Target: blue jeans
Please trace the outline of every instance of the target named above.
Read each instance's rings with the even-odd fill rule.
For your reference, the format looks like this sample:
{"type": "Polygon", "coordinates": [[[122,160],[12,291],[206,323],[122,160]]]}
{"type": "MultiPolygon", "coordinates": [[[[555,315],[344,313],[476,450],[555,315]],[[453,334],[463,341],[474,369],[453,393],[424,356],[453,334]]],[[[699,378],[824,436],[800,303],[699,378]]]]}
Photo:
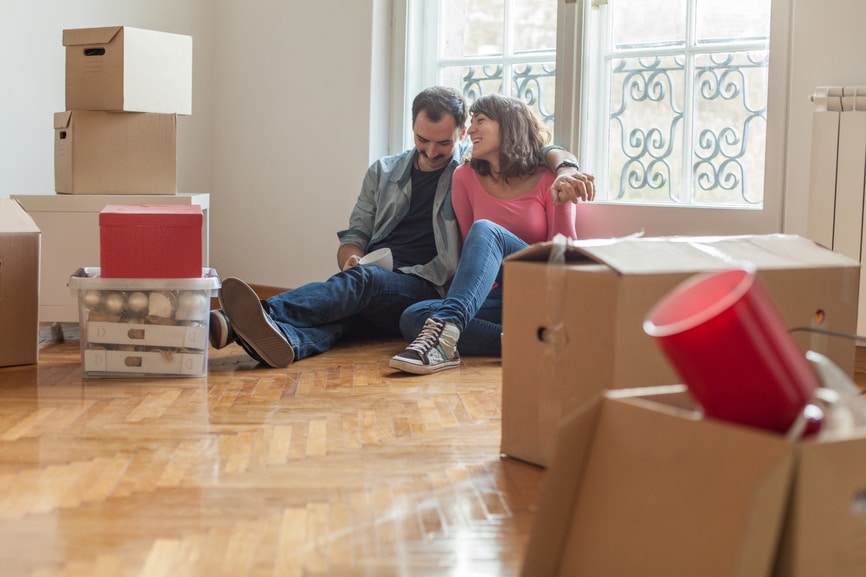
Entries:
{"type": "Polygon", "coordinates": [[[439,296],[434,286],[425,280],[411,275],[389,271],[377,266],[356,266],[331,276],[327,281],[310,283],[261,301],[265,310],[282,330],[294,350],[296,360],[327,351],[346,334],[400,336],[399,319],[405,308],[419,301],[439,296]]]}
{"type": "Polygon", "coordinates": [[[414,340],[420,332],[426,319],[432,317],[455,324],[461,331],[458,347],[460,353],[466,355],[501,356],[502,310],[502,262],[505,257],[529,245],[502,227],[488,220],[479,220],[472,225],[465,241],[457,270],[445,299],[439,299],[420,302],[407,308],[400,319],[400,327],[405,339],[409,341],[414,340]]]}

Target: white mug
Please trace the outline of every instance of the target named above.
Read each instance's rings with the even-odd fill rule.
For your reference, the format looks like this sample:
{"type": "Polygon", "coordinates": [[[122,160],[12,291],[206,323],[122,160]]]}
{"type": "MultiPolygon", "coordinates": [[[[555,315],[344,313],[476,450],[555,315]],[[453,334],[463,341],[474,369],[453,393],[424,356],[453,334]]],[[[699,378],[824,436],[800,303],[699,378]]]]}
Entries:
{"type": "Polygon", "coordinates": [[[365,255],[365,256],[360,259],[360,265],[374,265],[379,266],[389,271],[393,269],[393,258],[390,248],[381,248],[365,255]]]}

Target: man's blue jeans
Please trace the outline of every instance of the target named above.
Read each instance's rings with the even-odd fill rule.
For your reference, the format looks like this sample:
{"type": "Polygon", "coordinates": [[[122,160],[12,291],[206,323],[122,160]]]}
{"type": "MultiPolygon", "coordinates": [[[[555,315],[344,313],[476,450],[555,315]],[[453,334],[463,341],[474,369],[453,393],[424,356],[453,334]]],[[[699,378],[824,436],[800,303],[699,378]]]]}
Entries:
{"type": "Polygon", "coordinates": [[[420,277],[389,271],[377,266],[356,266],[331,276],[327,281],[310,283],[262,301],[265,310],[285,334],[295,353],[296,360],[327,351],[342,337],[347,334],[400,336],[399,321],[401,313],[412,304],[439,296],[434,286],[420,277]]]}
{"type": "Polygon", "coordinates": [[[426,319],[432,317],[455,324],[461,331],[458,347],[459,352],[464,355],[501,356],[502,310],[502,262],[505,257],[528,246],[525,242],[499,225],[487,220],[479,220],[472,225],[465,241],[457,270],[445,299],[439,299],[420,302],[407,308],[400,320],[400,327],[405,339],[412,341],[420,332],[426,319]]]}

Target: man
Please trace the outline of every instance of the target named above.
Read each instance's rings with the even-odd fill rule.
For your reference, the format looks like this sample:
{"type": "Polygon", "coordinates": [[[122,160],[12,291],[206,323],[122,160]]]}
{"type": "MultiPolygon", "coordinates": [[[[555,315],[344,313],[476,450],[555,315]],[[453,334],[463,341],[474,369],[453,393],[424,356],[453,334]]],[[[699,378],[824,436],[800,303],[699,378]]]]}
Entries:
{"type": "MultiPolygon", "coordinates": [[[[398,335],[400,315],[412,303],[442,297],[456,268],[461,240],[450,197],[451,175],[471,145],[463,140],[467,116],[465,100],[457,90],[434,86],[419,93],[413,102],[412,113],[415,148],[380,159],[369,167],[347,229],[339,232],[338,266],[342,270],[323,282],[310,283],[262,301],[249,286],[238,278],[224,278],[219,296],[221,309],[210,313],[210,343],[219,349],[236,340],[253,358],[273,368],[284,367],[297,360],[326,351],[348,333],[398,335]],[[358,266],[363,255],[383,247],[391,248],[394,263],[392,271],[376,266],[358,266]]],[[[572,154],[551,146],[545,162],[560,173],[551,193],[566,199],[575,195],[585,199],[588,194],[572,154]]]]}

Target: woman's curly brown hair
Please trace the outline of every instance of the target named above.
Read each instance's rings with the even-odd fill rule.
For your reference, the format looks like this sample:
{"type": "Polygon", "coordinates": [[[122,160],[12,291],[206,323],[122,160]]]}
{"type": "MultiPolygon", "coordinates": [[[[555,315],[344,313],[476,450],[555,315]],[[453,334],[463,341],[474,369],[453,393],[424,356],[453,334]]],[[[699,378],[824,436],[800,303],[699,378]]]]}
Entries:
{"type": "MultiPolygon", "coordinates": [[[[501,142],[500,151],[500,177],[503,181],[534,173],[544,161],[541,149],[550,141],[550,132],[522,100],[497,94],[489,94],[479,98],[471,104],[470,115],[482,114],[499,124],[501,142]]],[[[488,161],[470,158],[470,165],[481,175],[492,175],[488,161]]]]}

